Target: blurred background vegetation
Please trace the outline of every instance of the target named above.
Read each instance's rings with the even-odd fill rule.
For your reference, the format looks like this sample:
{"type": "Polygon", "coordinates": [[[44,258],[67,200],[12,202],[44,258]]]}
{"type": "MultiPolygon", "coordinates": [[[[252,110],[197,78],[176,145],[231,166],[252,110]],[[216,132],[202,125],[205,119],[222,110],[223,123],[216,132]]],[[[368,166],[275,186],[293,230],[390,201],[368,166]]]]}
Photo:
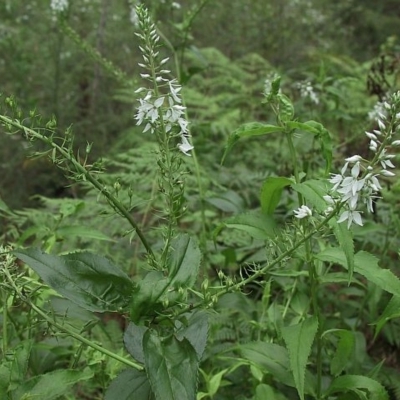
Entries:
{"type": "MultiPolygon", "coordinates": [[[[192,125],[192,132],[201,160],[210,162],[210,167],[218,164],[222,147],[227,135],[241,123],[268,118],[260,104],[265,79],[277,72],[282,75],[285,89],[297,102],[297,110],[321,121],[329,128],[339,144],[351,145],[354,135],[367,125],[367,114],[387,87],[396,85],[400,56],[398,41],[400,10],[396,0],[369,1],[365,0],[209,0],[199,12],[188,35],[184,29],[185,15],[196,6],[196,0],[186,0],[178,4],[169,0],[142,1],[149,7],[162,33],[176,50],[181,62],[179,71],[174,71],[185,87],[185,96],[192,125]],[[318,105],[301,97],[298,82],[311,82],[320,99],[318,105]],[[373,74],[376,82],[374,88],[367,84],[373,74]]],[[[93,143],[92,158],[117,156],[124,149],[147,140],[135,126],[133,118],[136,99],[133,86],[138,87],[138,42],[131,18],[132,1],[72,0],[66,20],[81,37],[122,70],[131,81],[116,80],[79,48],[60,28],[49,6],[50,0],[2,0],[0,4],[0,92],[4,97],[14,95],[25,116],[34,109],[47,121],[54,116],[61,131],[72,125],[77,148],[85,149],[87,142],[93,143]]],[[[79,193],[46,158],[26,159],[29,149],[23,139],[1,135],[0,158],[0,197],[13,209],[39,204],[32,196],[38,194],[53,197],[78,197],[79,193]]],[[[274,166],[279,159],[279,149],[272,146],[272,153],[264,163],[274,166]]]]}

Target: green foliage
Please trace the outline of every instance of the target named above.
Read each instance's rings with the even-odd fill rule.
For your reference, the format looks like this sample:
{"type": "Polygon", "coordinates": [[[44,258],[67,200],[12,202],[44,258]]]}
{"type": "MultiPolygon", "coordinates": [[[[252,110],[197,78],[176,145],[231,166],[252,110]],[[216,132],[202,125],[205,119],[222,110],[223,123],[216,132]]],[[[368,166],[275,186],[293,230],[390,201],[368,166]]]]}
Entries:
{"type": "Polygon", "coordinates": [[[0,200],[0,278],[1,330],[0,397],[7,399],[187,399],[290,400],[389,399],[389,393],[399,397],[398,365],[400,286],[397,274],[400,222],[396,168],[400,110],[398,45],[390,33],[393,20],[390,2],[384,1],[379,9],[346,1],[230,1],[191,0],[184,3],[146,1],[133,12],[131,3],[113,5],[105,1],[71,2],[64,11],[52,11],[43,3],[29,5],[19,0],[0,5],[0,72],[5,81],[0,102],[0,131],[3,135],[0,200]],[[365,42],[360,32],[376,25],[382,16],[389,25],[365,42]],[[389,103],[380,110],[371,94],[389,103]],[[368,139],[358,136],[367,129],[368,139]]]}

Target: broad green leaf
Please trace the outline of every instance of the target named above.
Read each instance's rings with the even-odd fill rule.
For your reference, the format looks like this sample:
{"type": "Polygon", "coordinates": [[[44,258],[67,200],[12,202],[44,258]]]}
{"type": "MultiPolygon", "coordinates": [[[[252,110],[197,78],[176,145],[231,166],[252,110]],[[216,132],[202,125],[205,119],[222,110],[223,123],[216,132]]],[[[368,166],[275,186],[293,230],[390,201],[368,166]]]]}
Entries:
{"type": "Polygon", "coordinates": [[[278,230],[274,221],[271,217],[262,214],[254,213],[248,213],[244,214],[241,214],[230,218],[225,221],[225,223],[216,229],[214,234],[217,235],[224,225],[225,227],[237,229],[245,232],[255,239],[266,240],[271,239],[275,239],[278,234],[278,230]]]}
{"type": "Polygon", "coordinates": [[[146,370],[149,378],[152,390],[157,400],[196,400],[196,392],[198,368],[198,360],[196,352],[194,348],[186,338],[180,341],[176,337],[172,335],[166,338],[162,338],[149,329],[144,335],[143,344],[145,359],[146,370]]]}
{"type": "Polygon", "coordinates": [[[180,235],[170,243],[172,250],[169,255],[167,262],[170,280],[169,285],[173,287],[189,287],[193,286],[197,278],[202,256],[196,239],[191,237],[187,234],[180,235]]]}
{"type": "Polygon", "coordinates": [[[223,164],[226,157],[233,147],[241,138],[246,137],[259,136],[276,132],[282,132],[283,128],[278,126],[260,123],[258,122],[254,122],[252,123],[247,123],[241,126],[237,129],[229,136],[222,159],[221,164],[223,164]]]}
{"type": "Polygon", "coordinates": [[[332,375],[336,376],[340,375],[348,364],[352,353],[354,349],[355,340],[353,332],[346,330],[341,329],[334,332],[339,338],[339,339],[334,357],[332,358],[330,367],[332,375]]]}
{"type": "Polygon", "coordinates": [[[77,237],[97,240],[112,241],[116,241],[101,232],[96,229],[92,228],[88,226],[65,226],[57,228],[56,232],[57,237],[65,238],[66,237],[73,237],[73,238],[77,237]]]}
{"type": "Polygon", "coordinates": [[[190,314],[184,314],[183,316],[186,321],[185,324],[177,320],[176,323],[178,329],[176,335],[178,340],[185,338],[189,341],[196,351],[199,361],[202,357],[207,343],[209,325],[208,322],[208,312],[201,310],[195,311],[190,314]]]}
{"type": "MultiPolygon", "coordinates": [[[[354,256],[354,271],[364,276],[368,281],[373,283],[382,289],[397,296],[400,296],[400,279],[390,271],[379,267],[377,258],[369,253],[361,251],[354,256]]],[[[348,268],[346,257],[342,249],[338,248],[326,248],[326,249],[314,256],[320,260],[341,265],[346,268],[348,268]]]]}
{"type": "Polygon", "coordinates": [[[368,400],[388,400],[388,393],[382,385],[376,381],[368,377],[356,375],[344,375],[336,378],[331,384],[326,393],[326,397],[334,393],[352,391],[361,389],[369,391],[370,396],[368,396],[368,400]]]}
{"type": "Polygon", "coordinates": [[[293,180],[283,177],[268,177],[262,185],[260,197],[261,207],[264,214],[271,215],[273,214],[280,200],[283,188],[292,184],[293,180]]]}
{"type": "Polygon", "coordinates": [[[155,315],[159,307],[161,302],[164,294],[169,285],[169,281],[161,271],[150,271],[143,279],[139,281],[133,292],[130,313],[131,320],[135,323],[138,323],[141,319],[141,317],[148,314],[155,315]]]}
{"type": "Polygon", "coordinates": [[[375,324],[376,324],[376,327],[374,336],[374,340],[376,339],[379,333],[385,324],[390,320],[394,318],[399,318],[400,316],[400,297],[398,296],[393,296],[385,308],[385,309],[375,324]]]}
{"type": "Polygon", "coordinates": [[[132,322],[130,322],[127,328],[124,333],[123,339],[125,347],[129,353],[133,358],[141,363],[144,363],[143,341],[143,337],[148,328],[142,325],[137,325],[132,322]]]}
{"type": "Polygon", "coordinates": [[[149,400],[153,398],[149,380],[145,372],[134,369],[125,369],[112,381],[105,395],[105,400],[149,400]]]}
{"type": "Polygon", "coordinates": [[[299,324],[282,328],[282,335],[288,349],[290,364],[294,379],[296,388],[301,399],[304,400],[304,386],[307,361],[311,351],[313,341],[318,329],[318,322],[316,318],[312,317],[306,319],[299,324]]]}
{"type": "Polygon", "coordinates": [[[126,274],[104,257],[87,252],[77,253],[73,253],[61,256],[57,256],[44,253],[38,249],[27,249],[25,250],[18,250],[13,253],[37,272],[43,281],[59,293],[73,302],[88,310],[96,312],[117,311],[125,308],[129,303],[132,293],[132,282],[126,274]]]}
{"type": "Polygon", "coordinates": [[[332,140],[329,131],[321,124],[313,120],[303,123],[292,121],[287,122],[287,126],[292,129],[298,129],[313,134],[319,140],[322,152],[325,162],[325,175],[329,174],[331,168],[332,160],[332,150],[333,152],[332,144],[332,140]]]}
{"type": "Polygon", "coordinates": [[[244,210],[244,202],[243,198],[239,196],[235,191],[229,190],[218,195],[214,195],[205,199],[206,202],[225,212],[238,214],[244,210]]]}
{"type": "Polygon", "coordinates": [[[352,231],[348,229],[346,224],[338,224],[336,220],[332,219],[329,221],[329,225],[332,229],[338,242],[339,246],[343,251],[346,258],[347,263],[348,267],[348,283],[350,284],[353,276],[354,268],[354,249],[353,236],[352,231]]]}
{"type": "Polygon", "coordinates": [[[241,345],[237,347],[243,358],[255,364],[262,369],[264,373],[269,374],[279,381],[289,386],[295,386],[293,377],[290,371],[289,360],[287,350],[283,347],[272,343],[258,342],[252,342],[241,345]]]}
{"type": "Polygon", "coordinates": [[[70,393],[71,387],[79,382],[91,379],[95,373],[88,368],[87,368],[82,371],[65,369],[56,370],[42,375],[36,376],[28,380],[19,386],[17,390],[13,392],[14,398],[28,398],[46,400],[50,400],[57,399],[61,396],[70,393]]]}
{"type": "Polygon", "coordinates": [[[318,180],[308,180],[301,183],[295,184],[295,183],[291,185],[294,190],[299,193],[303,195],[307,202],[317,209],[320,212],[324,212],[327,208],[327,204],[323,197],[328,192],[325,186],[325,182],[318,180]]]}
{"type": "Polygon", "coordinates": [[[217,392],[221,385],[221,380],[228,370],[229,369],[225,369],[213,375],[212,376],[207,383],[208,392],[208,396],[211,398],[215,397],[214,396],[217,392]]]}

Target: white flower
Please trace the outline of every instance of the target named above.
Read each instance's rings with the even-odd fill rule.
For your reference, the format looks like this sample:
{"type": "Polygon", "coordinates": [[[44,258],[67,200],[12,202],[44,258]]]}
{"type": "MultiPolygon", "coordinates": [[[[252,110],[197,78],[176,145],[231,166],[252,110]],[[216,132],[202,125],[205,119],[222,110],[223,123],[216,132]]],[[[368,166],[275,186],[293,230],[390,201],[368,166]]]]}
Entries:
{"type": "Polygon", "coordinates": [[[295,217],[301,219],[308,217],[312,215],[312,212],[310,208],[305,205],[302,205],[299,209],[295,210],[294,211],[295,217]]]}
{"type": "Polygon", "coordinates": [[[53,11],[56,12],[61,12],[65,11],[68,7],[68,0],[51,0],[50,6],[53,11]]]}
{"type": "Polygon", "coordinates": [[[347,220],[348,222],[348,230],[351,226],[352,222],[355,222],[357,225],[362,226],[363,226],[362,220],[360,212],[354,210],[350,210],[348,211],[344,211],[341,215],[337,222],[339,223],[343,222],[347,220]]]}
{"type": "Polygon", "coordinates": [[[182,135],[182,143],[178,145],[179,150],[185,154],[185,155],[190,156],[192,155],[188,154],[188,152],[192,150],[193,150],[194,147],[190,144],[186,137],[182,135]]]}

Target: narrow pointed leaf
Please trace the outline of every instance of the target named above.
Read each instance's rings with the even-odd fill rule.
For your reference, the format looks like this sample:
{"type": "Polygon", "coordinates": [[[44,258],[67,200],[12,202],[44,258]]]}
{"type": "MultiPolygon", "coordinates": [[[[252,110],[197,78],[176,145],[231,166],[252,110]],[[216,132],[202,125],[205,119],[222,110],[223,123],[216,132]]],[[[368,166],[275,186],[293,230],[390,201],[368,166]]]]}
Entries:
{"type": "Polygon", "coordinates": [[[331,375],[337,376],[341,374],[348,364],[352,354],[355,344],[355,338],[353,332],[346,330],[341,329],[335,332],[339,337],[338,344],[334,356],[331,361],[331,375]]]}
{"type": "Polygon", "coordinates": [[[376,327],[374,336],[374,340],[376,339],[379,333],[385,324],[390,320],[394,318],[399,318],[400,316],[400,297],[398,296],[393,296],[385,308],[383,312],[375,324],[376,324],[376,327]]]}
{"type": "Polygon", "coordinates": [[[87,310],[96,312],[117,311],[125,308],[129,303],[132,290],[132,282],[126,274],[104,257],[87,252],[66,254],[68,255],[58,256],[47,254],[38,249],[28,249],[24,250],[18,250],[13,253],[31,267],[43,280],[47,284],[60,294],[87,310]]]}
{"type": "Polygon", "coordinates": [[[334,393],[342,392],[355,391],[362,389],[367,390],[369,393],[368,399],[381,400],[389,400],[388,394],[386,390],[381,384],[374,380],[368,377],[356,375],[344,375],[336,378],[331,384],[326,393],[326,397],[334,393]]]}
{"type": "Polygon", "coordinates": [[[241,138],[246,137],[259,136],[276,132],[282,132],[283,128],[278,126],[265,124],[257,122],[247,123],[241,126],[237,129],[229,136],[228,141],[225,147],[225,151],[221,163],[222,165],[224,162],[226,157],[229,153],[233,147],[241,138]]]}
{"type": "MultiPolygon", "coordinates": [[[[354,271],[364,276],[368,281],[373,283],[382,289],[397,296],[400,296],[400,279],[388,269],[380,268],[378,264],[379,259],[369,253],[361,251],[355,255],[354,262],[354,271]]],[[[347,269],[348,267],[347,261],[343,250],[339,248],[327,248],[315,256],[320,260],[341,265],[347,269]]]]}
{"type": "Polygon", "coordinates": [[[196,352],[194,348],[186,338],[180,341],[173,335],[167,338],[162,338],[150,330],[145,333],[143,341],[143,345],[146,369],[150,382],[152,390],[157,400],[196,400],[196,393],[198,366],[198,360],[196,352]]]}
{"type": "Polygon", "coordinates": [[[310,354],[313,341],[318,329],[318,322],[316,318],[312,317],[305,320],[299,324],[282,328],[282,335],[288,350],[291,368],[296,387],[301,400],[304,400],[304,387],[307,361],[310,354]]]}
{"type": "Polygon", "coordinates": [[[338,224],[336,220],[333,219],[329,221],[329,226],[332,228],[339,245],[343,252],[346,258],[348,269],[348,283],[350,284],[353,276],[354,268],[354,247],[353,236],[352,231],[348,229],[346,224],[338,224]]]}

